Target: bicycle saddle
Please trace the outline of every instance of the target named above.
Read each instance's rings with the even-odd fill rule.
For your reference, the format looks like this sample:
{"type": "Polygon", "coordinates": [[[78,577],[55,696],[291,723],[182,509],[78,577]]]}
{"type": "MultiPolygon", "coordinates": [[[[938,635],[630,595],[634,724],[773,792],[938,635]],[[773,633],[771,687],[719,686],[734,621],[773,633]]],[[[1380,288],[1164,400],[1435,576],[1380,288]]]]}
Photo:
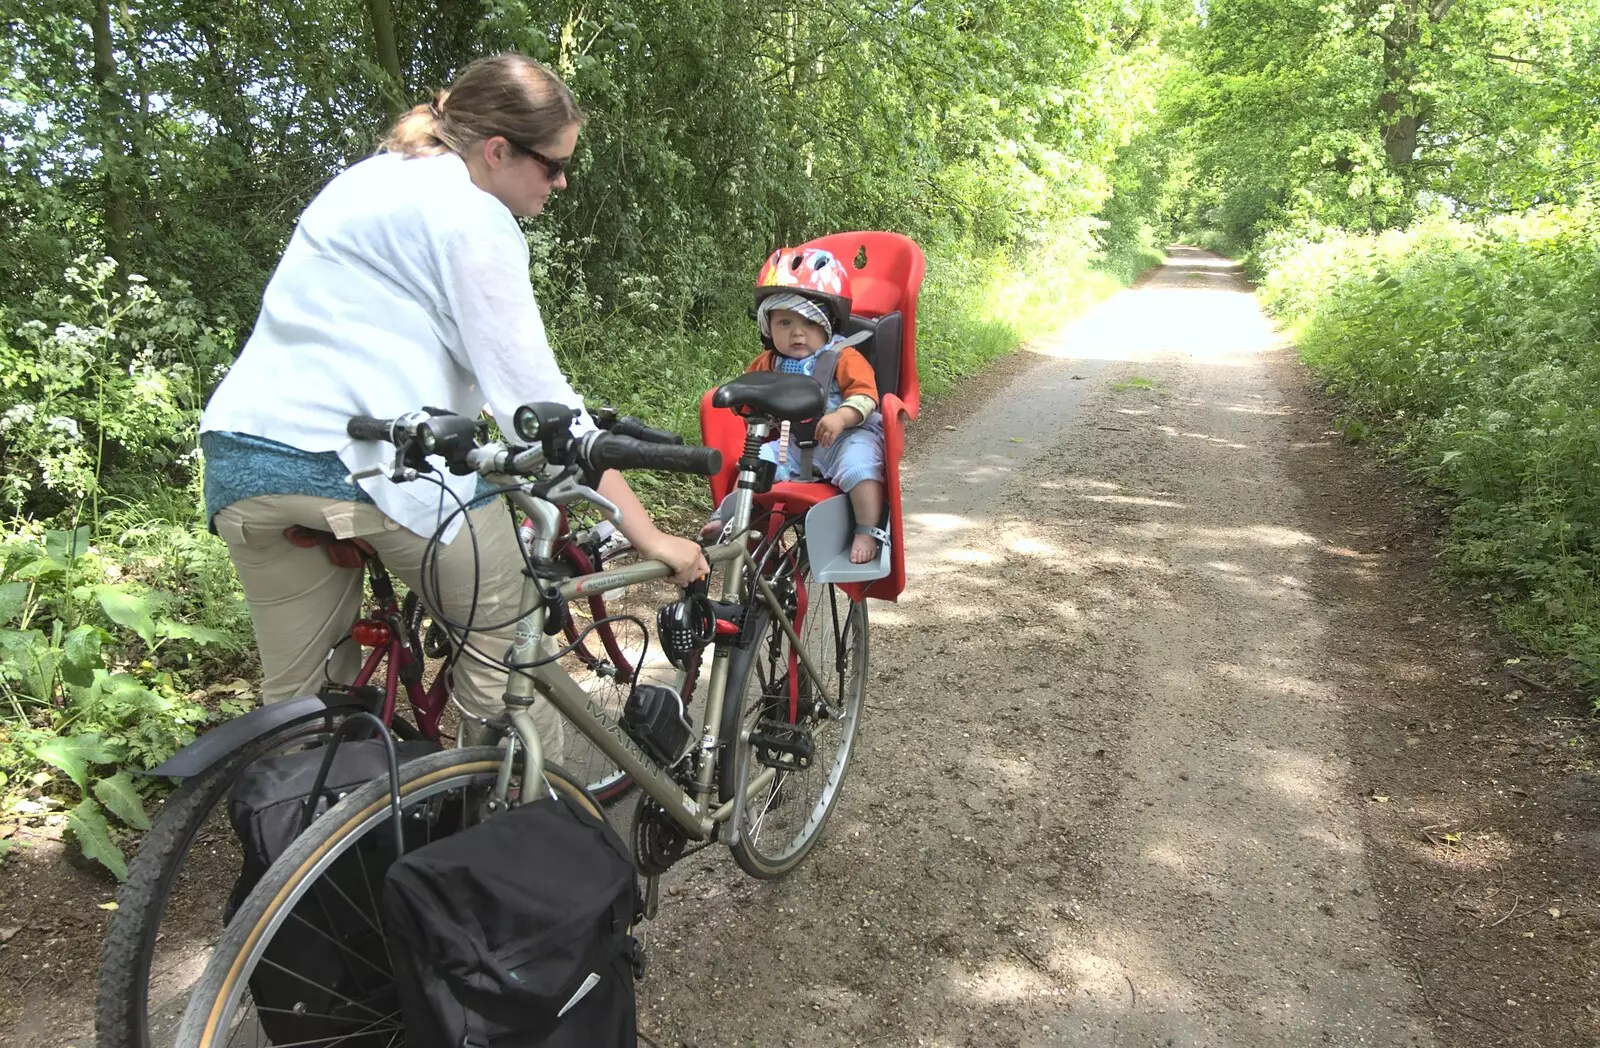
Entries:
{"type": "Polygon", "coordinates": [[[775,372],[752,372],[718,387],[713,394],[712,403],[715,407],[731,409],[741,416],[759,415],[780,420],[798,421],[817,418],[822,415],[825,404],[823,392],[818,382],[808,376],[775,372]]]}
{"type": "Polygon", "coordinates": [[[343,568],[360,568],[371,558],[376,558],[376,551],[370,544],[359,538],[340,539],[330,532],[299,525],[291,525],[282,531],[286,539],[299,548],[309,548],[324,547],[328,559],[336,566],[343,568]]]}

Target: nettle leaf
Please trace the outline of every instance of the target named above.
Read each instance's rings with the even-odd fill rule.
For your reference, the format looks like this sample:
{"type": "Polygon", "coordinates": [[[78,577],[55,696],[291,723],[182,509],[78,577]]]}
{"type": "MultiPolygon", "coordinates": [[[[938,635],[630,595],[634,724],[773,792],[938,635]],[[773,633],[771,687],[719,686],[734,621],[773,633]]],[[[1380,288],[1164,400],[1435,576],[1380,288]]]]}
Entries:
{"type": "Polygon", "coordinates": [[[89,778],[88,765],[94,763],[107,763],[114,759],[97,734],[85,734],[52,739],[31,748],[34,756],[66,773],[80,789],[87,791],[89,778]]]}
{"type": "Polygon", "coordinates": [[[90,539],[90,527],[85,526],[69,531],[46,530],[45,535],[45,549],[48,557],[64,566],[69,565],[88,550],[90,539]]]}
{"type": "Polygon", "coordinates": [[[85,855],[107,867],[120,881],[126,879],[127,871],[125,859],[112,837],[110,828],[98,804],[93,799],[84,799],[68,816],[67,827],[79,843],[85,855]]]}
{"type": "Polygon", "coordinates": [[[156,627],[152,610],[153,602],[148,595],[134,593],[122,586],[103,585],[94,587],[95,596],[108,617],[115,623],[133,631],[149,646],[155,645],[156,627]]]}
{"type": "Polygon", "coordinates": [[[43,632],[36,629],[22,630],[0,628],[0,656],[7,660],[20,660],[27,650],[36,645],[44,645],[48,643],[43,632]]]}
{"type": "Polygon", "coordinates": [[[51,557],[40,557],[24,565],[13,573],[13,578],[21,580],[42,577],[65,572],[67,565],[51,557]]]}
{"type": "Polygon", "coordinates": [[[136,678],[127,673],[117,673],[98,678],[96,682],[96,687],[101,698],[111,705],[141,705],[152,700],[159,700],[159,695],[152,691],[136,678]]]}
{"type": "Polygon", "coordinates": [[[139,830],[149,830],[150,822],[145,812],[142,800],[136,790],[129,774],[124,771],[111,777],[95,781],[93,788],[94,795],[107,809],[124,823],[139,830]]]}
{"type": "Polygon", "coordinates": [[[61,676],[67,683],[80,687],[87,687],[93,684],[95,679],[94,669],[103,668],[101,645],[108,635],[98,627],[88,624],[84,624],[75,628],[65,636],[62,646],[62,663],[60,667],[61,676]]]}
{"type": "Polygon", "coordinates": [[[41,633],[39,643],[31,645],[20,652],[15,660],[21,671],[21,682],[28,695],[42,702],[50,702],[54,697],[54,687],[58,666],[61,660],[61,650],[44,641],[41,633]]]}
{"type": "Polygon", "coordinates": [[[19,581],[0,584],[0,624],[8,624],[16,619],[21,613],[26,602],[29,590],[29,583],[19,581]]]}
{"type": "Polygon", "coordinates": [[[223,632],[206,627],[171,621],[162,621],[157,626],[157,631],[160,635],[171,638],[191,640],[200,644],[213,644],[225,647],[233,647],[235,642],[231,636],[223,632]]]}

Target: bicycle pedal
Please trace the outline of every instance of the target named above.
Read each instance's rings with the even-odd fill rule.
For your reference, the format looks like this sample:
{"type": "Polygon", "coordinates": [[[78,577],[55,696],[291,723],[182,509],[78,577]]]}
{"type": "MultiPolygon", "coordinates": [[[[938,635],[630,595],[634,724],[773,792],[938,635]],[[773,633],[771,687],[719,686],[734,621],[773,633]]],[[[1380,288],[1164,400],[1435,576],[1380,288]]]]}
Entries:
{"type": "Polygon", "coordinates": [[[749,738],[757,761],[764,766],[783,771],[799,771],[810,767],[814,754],[814,743],[810,732],[802,726],[773,721],[761,721],[749,738]]]}

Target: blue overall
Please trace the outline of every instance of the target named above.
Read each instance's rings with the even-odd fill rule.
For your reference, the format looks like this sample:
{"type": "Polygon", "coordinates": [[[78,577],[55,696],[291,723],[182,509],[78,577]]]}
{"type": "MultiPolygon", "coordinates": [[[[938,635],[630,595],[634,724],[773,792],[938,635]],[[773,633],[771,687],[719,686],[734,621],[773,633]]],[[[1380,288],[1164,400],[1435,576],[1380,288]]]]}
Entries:
{"type": "MultiPolygon", "coordinates": [[[[831,446],[818,445],[813,450],[813,465],[827,480],[846,493],[865,480],[882,481],[884,477],[884,431],[881,413],[875,409],[860,425],[843,431],[831,446]]],[[[823,352],[844,340],[837,337],[816,353],[801,360],[778,356],[775,362],[775,371],[805,375],[815,378],[814,369],[823,352]]],[[[802,453],[797,443],[791,438],[785,456],[786,461],[778,466],[776,481],[793,481],[813,479],[799,476],[802,453]]],[[[841,405],[843,396],[833,375],[827,379],[825,412],[832,412],[841,405]]],[[[760,455],[765,461],[778,462],[779,443],[773,440],[761,448],[760,455]]]]}

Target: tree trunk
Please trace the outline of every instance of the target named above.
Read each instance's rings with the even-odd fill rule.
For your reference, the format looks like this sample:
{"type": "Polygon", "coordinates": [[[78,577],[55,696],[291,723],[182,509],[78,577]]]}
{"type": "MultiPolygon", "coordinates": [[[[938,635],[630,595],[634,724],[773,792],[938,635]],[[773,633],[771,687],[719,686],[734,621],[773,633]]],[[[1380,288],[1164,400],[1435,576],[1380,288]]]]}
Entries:
{"type": "Polygon", "coordinates": [[[1416,71],[1414,50],[1421,44],[1424,17],[1434,23],[1440,22],[1455,4],[1455,0],[1399,0],[1392,20],[1383,34],[1383,87],[1378,100],[1384,148],[1390,167],[1398,172],[1406,169],[1415,161],[1421,131],[1427,119],[1424,103],[1412,94],[1411,87],[1416,71]]]}
{"type": "Polygon", "coordinates": [[[117,69],[111,30],[110,0],[97,0],[91,28],[94,56],[92,72],[99,94],[101,113],[101,132],[98,143],[104,175],[103,206],[105,251],[125,271],[130,226],[128,194],[125,180],[126,156],[121,126],[122,104],[115,82],[117,69]]]}
{"type": "Polygon", "coordinates": [[[1381,117],[1383,144],[1391,168],[1399,170],[1408,167],[1414,156],[1420,122],[1419,116],[1414,110],[1416,101],[1410,97],[1411,49],[1416,41],[1420,0],[1404,0],[1396,6],[1393,18],[1383,35],[1383,89],[1377,102],[1381,117]]]}
{"type": "Polygon", "coordinates": [[[385,110],[391,123],[398,118],[404,108],[405,98],[404,78],[400,62],[396,40],[392,7],[389,0],[367,0],[367,7],[373,28],[378,62],[385,73],[388,81],[383,87],[385,110]]]}

